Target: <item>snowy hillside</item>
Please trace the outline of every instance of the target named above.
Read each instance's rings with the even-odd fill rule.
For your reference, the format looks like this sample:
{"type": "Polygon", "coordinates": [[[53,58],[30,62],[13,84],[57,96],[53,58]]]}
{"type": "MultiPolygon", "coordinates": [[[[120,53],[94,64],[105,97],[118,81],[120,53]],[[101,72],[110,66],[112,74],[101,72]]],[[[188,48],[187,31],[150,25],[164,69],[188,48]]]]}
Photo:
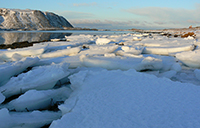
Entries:
{"type": "Polygon", "coordinates": [[[10,9],[0,8],[0,28],[3,29],[14,29],[19,30],[17,29],[30,30],[36,30],[61,29],[65,27],[73,27],[64,17],[56,15],[56,14],[49,12],[44,12],[37,10],[32,10],[26,9],[28,10],[10,9]]]}
{"type": "Polygon", "coordinates": [[[157,34],[130,34],[132,33],[117,35],[77,35],[65,36],[66,41],[50,42],[39,43],[27,48],[9,49],[0,50],[0,126],[4,128],[18,127],[27,128],[45,127],[56,128],[122,128],[194,128],[200,127],[200,47],[199,39],[200,31],[195,31],[196,37],[168,37],[157,34]]]}

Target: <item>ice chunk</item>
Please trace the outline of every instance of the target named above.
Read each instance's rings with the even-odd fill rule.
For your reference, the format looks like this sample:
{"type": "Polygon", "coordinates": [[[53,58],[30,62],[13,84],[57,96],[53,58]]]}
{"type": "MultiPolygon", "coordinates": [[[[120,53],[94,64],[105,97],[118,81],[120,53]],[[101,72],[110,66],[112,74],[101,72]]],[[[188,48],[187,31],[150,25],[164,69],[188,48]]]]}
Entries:
{"type": "Polygon", "coordinates": [[[144,48],[144,47],[139,46],[133,47],[126,46],[122,46],[122,50],[125,52],[130,53],[136,55],[137,55],[141,54],[144,48]]]}
{"type": "Polygon", "coordinates": [[[5,97],[1,92],[0,95],[0,105],[3,101],[4,103],[5,97]]]}
{"type": "MultiPolygon", "coordinates": [[[[198,127],[200,124],[200,108],[198,107],[200,104],[200,97],[199,93],[200,89],[199,87],[192,84],[185,84],[178,82],[174,82],[168,79],[164,78],[158,78],[152,75],[141,73],[135,72],[134,70],[124,71],[117,70],[109,71],[104,70],[99,72],[92,71],[88,71],[85,76],[81,79],[80,86],[74,90],[69,99],[66,100],[64,104],[59,106],[64,115],[63,114],[62,118],[55,121],[51,124],[50,128],[54,128],[75,127],[81,128],[90,127],[96,127],[100,128],[105,127],[111,128],[122,127],[126,128],[133,127],[138,127],[136,128],[145,127],[198,127]]],[[[75,81],[79,81],[83,74],[79,73],[69,79],[75,81]]]]}
{"type": "Polygon", "coordinates": [[[175,63],[171,66],[171,70],[175,70],[174,71],[180,72],[182,69],[181,65],[179,63],[175,63]]]}
{"type": "Polygon", "coordinates": [[[70,64],[69,67],[70,68],[75,68],[80,67],[82,66],[81,62],[79,58],[79,56],[65,56],[67,57],[62,57],[50,58],[42,59],[37,63],[33,65],[36,66],[49,65],[53,63],[57,64],[62,63],[63,63],[65,62],[70,64]]]}
{"type": "Polygon", "coordinates": [[[142,58],[124,57],[118,57],[120,56],[113,57],[95,56],[87,56],[83,55],[85,56],[80,56],[80,60],[81,60],[84,66],[89,67],[99,67],[112,70],[115,69],[119,69],[123,70],[134,69],[138,71],[150,69],[151,70],[158,70],[162,68],[162,60],[151,57],[142,58]]]}
{"type": "Polygon", "coordinates": [[[21,54],[16,53],[12,55],[12,61],[18,61],[22,59],[24,57],[20,55],[21,54]]]}
{"type": "Polygon", "coordinates": [[[29,110],[30,111],[34,110],[47,108],[52,105],[56,103],[58,101],[65,101],[69,96],[72,91],[68,88],[66,87],[62,87],[62,88],[51,90],[43,90],[39,91],[35,90],[30,90],[26,92],[26,93],[22,95],[18,98],[14,100],[9,103],[7,108],[9,108],[9,110],[23,111],[29,110]]]}
{"type": "Polygon", "coordinates": [[[107,38],[99,38],[96,40],[96,44],[99,45],[103,45],[107,44],[111,42],[111,40],[107,38]]]}
{"type": "Polygon", "coordinates": [[[181,66],[178,62],[177,64],[177,59],[175,57],[171,56],[167,56],[153,55],[143,55],[146,57],[150,56],[158,59],[162,60],[163,65],[162,69],[159,70],[162,72],[169,71],[170,70],[174,70],[178,72],[181,71],[181,66]]]}
{"type": "Polygon", "coordinates": [[[90,45],[89,48],[89,49],[81,51],[80,54],[80,55],[84,55],[89,54],[89,55],[98,54],[102,54],[102,55],[106,53],[111,53],[115,51],[118,47],[117,45],[104,45],[98,46],[94,45],[90,45]]]}
{"type": "Polygon", "coordinates": [[[195,75],[195,76],[199,81],[200,79],[200,70],[199,69],[195,69],[194,71],[195,75]]]}
{"type": "Polygon", "coordinates": [[[46,89],[50,89],[53,88],[57,81],[69,75],[69,72],[67,71],[68,67],[68,64],[66,63],[63,63],[59,64],[52,64],[52,65],[36,67],[26,73],[23,73],[19,75],[16,77],[12,77],[9,82],[7,82],[4,86],[0,87],[0,91],[4,96],[9,97],[13,95],[20,94],[32,89],[42,90],[46,89]]]}
{"type": "Polygon", "coordinates": [[[38,111],[28,112],[10,112],[5,108],[4,108],[0,110],[0,123],[2,128],[17,128],[21,127],[26,128],[31,128],[42,127],[42,126],[50,124],[53,120],[59,119],[61,117],[61,113],[59,112],[41,111],[43,112],[38,111]]]}
{"type": "Polygon", "coordinates": [[[200,50],[194,50],[196,51],[191,51],[179,53],[176,54],[176,58],[181,61],[186,65],[190,67],[196,68],[200,68],[200,50]]]}
{"type": "Polygon", "coordinates": [[[1,86],[7,82],[11,77],[20,73],[26,69],[27,68],[31,66],[39,61],[39,58],[35,57],[37,58],[24,58],[19,61],[13,62],[9,62],[2,65],[0,65],[0,86],[1,86]]]}
{"type": "Polygon", "coordinates": [[[23,48],[8,50],[0,51],[0,58],[6,61],[10,59],[10,57],[11,59],[13,55],[17,53],[18,54],[24,57],[33,56],[39,55],[41,54],[46,50],[47,46],[39,47],[34,46],[36,47],[31,47],[23,48]]]}
{"type": "Polygon", "coordinates": [[[79,54],[78,53],[81,49],[78,47],[74,47],[76,48],[71,48],[67,49],[59,50],[47,53],[42,54],[40,57],[41,58],[50,58],[59,57],[73,55],[79,54]]]}
{"type": "Polygon", "coordinates": [[[145,47],[142,53],[145,54],[153,54],[164,55],[168,55],[179,52],[186,51],[192,51],[195,47],[195,45],[187,45],[185,46],[168,47],[145,47]]]}
{"type": "Polygon", "coordinates": [[[177,72],[174,70],[169,70],[171,71],[167,71],[159,74],[158,76],[161,77],[165,77],[170,79],[171,78],[176,75],[177,72]]]}

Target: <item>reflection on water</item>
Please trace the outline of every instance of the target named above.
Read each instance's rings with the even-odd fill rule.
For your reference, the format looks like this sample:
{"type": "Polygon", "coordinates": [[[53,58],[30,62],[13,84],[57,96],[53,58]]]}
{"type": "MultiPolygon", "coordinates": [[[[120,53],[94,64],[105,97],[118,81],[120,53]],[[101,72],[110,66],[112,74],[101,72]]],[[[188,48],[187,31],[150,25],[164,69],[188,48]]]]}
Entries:
{"type": "Polygon", "coordinates": [[[64,38],[66,34],[68,36],[72,34],[73,33],[55,33],[39,32],[3,32],[5,33],[0,33],[0,44],[11,44],[15,42],[21,42],[25,41],[32,42],[41,41],[48,40],[56,38],[64,38]]]}
{"type": "Polygon", "coordinates": [[[32,42],[48,40],[53,39],[60,39],[65,38],[65,36],[75,35],[82,34],[99,35],[104,35],[119,34],[123,34],[128,32],[122,31],[0,31],[0,44],[11,44],[15,42],[21,42],[25,41],[32,42]]]}

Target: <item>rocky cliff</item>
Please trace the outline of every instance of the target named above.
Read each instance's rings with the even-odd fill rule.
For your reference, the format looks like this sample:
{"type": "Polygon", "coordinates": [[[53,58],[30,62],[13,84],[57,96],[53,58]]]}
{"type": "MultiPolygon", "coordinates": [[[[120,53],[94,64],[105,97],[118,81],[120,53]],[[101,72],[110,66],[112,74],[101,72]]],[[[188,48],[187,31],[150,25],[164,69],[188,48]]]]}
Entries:
{"type": "Polygon", "coordinates": [[[24,30],[49,30],[69,28],[73,28],[73,26],[63,17],[50,12],[44,12],[37,10],[30,10],[28,9],[24,10],[14,9],[10,9],[0,8],[0,29],[5,29],[24,30]]]}

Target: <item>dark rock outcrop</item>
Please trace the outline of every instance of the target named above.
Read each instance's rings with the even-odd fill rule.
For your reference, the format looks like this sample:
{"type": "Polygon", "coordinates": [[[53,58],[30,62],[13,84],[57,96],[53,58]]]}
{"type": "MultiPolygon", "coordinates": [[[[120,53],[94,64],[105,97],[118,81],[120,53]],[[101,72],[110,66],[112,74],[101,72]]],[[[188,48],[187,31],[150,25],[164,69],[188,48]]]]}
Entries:
{"type": "Polygon", "coordinates": [[[55,30],[67,28],[73,28],[73,27],[64,17],[60,16],[57,15],[51,12],[44,12],[37,10],[32,10],[26,9],[28,10],[10,9],[0,8],[0,29],[5,30],[3,29],[7,30],[11,29],[12,30],[55,30]]]}

